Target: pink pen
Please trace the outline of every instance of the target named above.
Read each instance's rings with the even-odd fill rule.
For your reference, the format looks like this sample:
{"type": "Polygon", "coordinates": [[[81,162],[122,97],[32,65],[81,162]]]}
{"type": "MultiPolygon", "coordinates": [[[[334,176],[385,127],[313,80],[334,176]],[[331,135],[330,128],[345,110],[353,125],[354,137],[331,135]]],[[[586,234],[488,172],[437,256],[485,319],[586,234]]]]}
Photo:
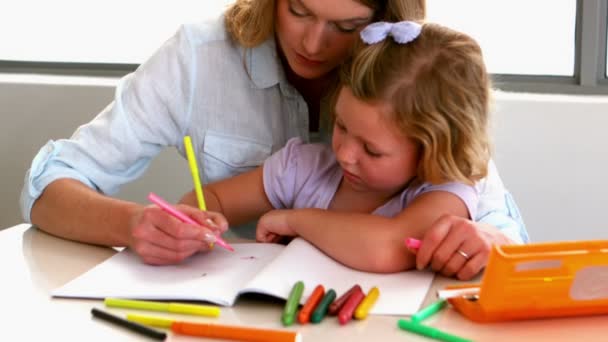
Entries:
{"type": "MultiPolygon", "coordinates": [[[[198,226],[200,226],[200,224],[189,217],[175,208],[167,202],[157,195],[151,192],[148,196],[148,199],[153,203],[157,205],[171,215],[182,221],[182,222],[198,226]]],[[[234,251],[234,249],[219,236],[215,236],[216,241],[213,241],[222,247],[230,251],[234,251]]]]}
{"type": "Polygon", "coordinates": [[[421,241],[417,239],[413,238],[408,238],[405,240],[405,244],[408,248],[415,249],[419,249],[421,245],[421,241]]]}

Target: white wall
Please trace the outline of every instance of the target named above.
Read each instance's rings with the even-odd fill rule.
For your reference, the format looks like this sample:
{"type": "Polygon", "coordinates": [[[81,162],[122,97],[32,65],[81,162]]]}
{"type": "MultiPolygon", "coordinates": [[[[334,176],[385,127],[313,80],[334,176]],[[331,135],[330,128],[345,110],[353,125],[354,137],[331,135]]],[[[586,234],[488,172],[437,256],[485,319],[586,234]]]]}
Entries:
{"type": "MultiPolygon", "coordinates": [[[[608,230],[604,225],[603,213],[608,207],[603,195],[608,192],[608,179],[604,175],[608,169],[608,157],[601,139],[608,124],[608,97],[561,96],[506,93],[498,92],[496,96],[496,112],[494,116],[495,159],[504,182],[514,195],[526,222],[531,238],[535,241],[608,238],[608,230]]],[[[22,221],[19,215],[18,200],[23,181],[23,176],[38,148],[48,140],[68,137],[77,126],[90,120],[112,99],[115,80],[98,79],[0,75],[0,153],[1,169],[0,186],[3,194],[0,198],[0,227],[12,226],[22,221]]],[[[152,190],[174,201],[192,185],[187,165],[173,149],[162,153],[142,179],[126,187],[121,192],[120,197],[144,203],[146,193],[152,190]]]]}
{"type": "MultiPolygon", "coordinates": [[[[97,79],[73,77],[8,76],[0,74],[0,171],[0,186],[2,190],[0,198],[0,229],[12,226],[23,222],[19,209],[19,198],[25,173],[39,148],[51,139],[55,140],[69,137],[78,126],[89,121],[112,100],[116,79],[97,79]]],[[[124,187],[117,196],[141,203],[147,203],[146,196],[150,191],[154,191],[168,200],[177,201],[187,190],[192,188],[192,181],[187,164],[174,149],[167,149],[154,161],[144,176],[137,181],[124,187]]]]}
{"type": "Polygon", "coordinates": [[[608,228],[604,214],[608,211],[606,196],[608,192],[608,150],[605,137],[608,124],[608,96],[577,96],[498,93],[494,127],[496,150],[495,159],[503,179],[517,200],[533,240],[538,241],[576,239],[608,239],[608,228]]]}

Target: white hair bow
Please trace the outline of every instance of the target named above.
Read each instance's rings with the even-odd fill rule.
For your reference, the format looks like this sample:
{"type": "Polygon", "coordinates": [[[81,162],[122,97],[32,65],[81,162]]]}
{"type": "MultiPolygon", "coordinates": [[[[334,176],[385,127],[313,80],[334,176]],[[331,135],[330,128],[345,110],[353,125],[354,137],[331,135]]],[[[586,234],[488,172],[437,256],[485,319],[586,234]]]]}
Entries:
{"type": "Polygon", "coordinates": [[[406,44],[416,39],[420,34],[422,27],[420,24],[412,21],[403,21],[394,23],[384,22],[375,22],[365,27],[360,34],[362,40],[367,44],[375,44],[385,39],[388,35],[392,36],[394,41],[400,44],[406,44]]]}

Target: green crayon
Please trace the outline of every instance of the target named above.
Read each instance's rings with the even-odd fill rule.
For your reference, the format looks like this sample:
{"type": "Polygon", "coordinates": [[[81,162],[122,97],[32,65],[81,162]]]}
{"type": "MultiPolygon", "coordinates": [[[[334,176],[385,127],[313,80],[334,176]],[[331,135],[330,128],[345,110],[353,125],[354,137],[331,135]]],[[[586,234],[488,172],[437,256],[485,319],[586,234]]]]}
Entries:
{"type": "Polygon", "coordinates": [[[326,315],[330,304],[334,301],[337,295],[333,289],[329,289],[326,293],[311,315],[310,321],[313,323],[317,323],[321,322],[326,315]]]}
{"type": "Polygon", "coordinates": [[[433,327],[428,326],[403,319],[398,319],[398,327],[403,330],[426,336],[440,341],[451,342],[472,342],[472,340],[456,336],[442,331],[433,327]]]}
{"type": "Polygon", "coordinates": [[[418,323],[431,316],[438,312],[445,307],[447,303],[445,299],[441,299],[441,300],[435,302],[429,305],[423,309],[412,315],[411,320],[412,321],[418,323]]]}
{"type": "Polygon", "coordinates": [[[304,283],[301,281],[297,281],[294,285],[286,302],[282,316],[282,322],[284,326],[289,326],[293,324],[296,316],[296,312],[299,306],[301,297],[303,293],[304,289],[304,283]]]}

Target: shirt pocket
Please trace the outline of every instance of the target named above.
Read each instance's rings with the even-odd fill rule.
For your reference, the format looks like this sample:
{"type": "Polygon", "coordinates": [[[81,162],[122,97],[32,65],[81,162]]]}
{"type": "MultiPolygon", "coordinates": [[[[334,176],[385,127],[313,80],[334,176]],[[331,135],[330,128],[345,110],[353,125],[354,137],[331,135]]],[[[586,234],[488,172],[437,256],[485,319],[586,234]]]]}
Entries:
{"type": "Polygon", "coordinates": [[[203,155],[202,159],[204,172],[203,177],[205,183],[212,182],[237,175],[255,168],[262,164],[266,158],[270,156],[272,150],[271,145],[249,138],[225,134],[207,130],[204,140],[203,155]]]}

